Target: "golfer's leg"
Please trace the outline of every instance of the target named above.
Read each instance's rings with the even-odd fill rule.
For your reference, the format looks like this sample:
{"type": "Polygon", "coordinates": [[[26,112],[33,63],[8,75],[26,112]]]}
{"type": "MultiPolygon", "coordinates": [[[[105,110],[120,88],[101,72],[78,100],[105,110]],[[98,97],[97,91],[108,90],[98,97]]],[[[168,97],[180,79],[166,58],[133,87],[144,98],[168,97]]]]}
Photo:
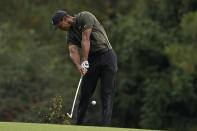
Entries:
{"type": "Polygon", "coordinates": [[[103,68],[101,74],[101,92],[102,108],[103,126],[110,126],[112,113],[113,105],[113,100],[115,85],[115,81],[117,70],[117,64],[116,57],[114,52],[111,52],[105,55],[106,60],[107,58],[106,63],[107,63],[103,68]]]}
{"type": "Polygon", "coordinates": [[[77,123],[75,124],[79,125],[83,124],[83,122],[87,109],[88,106],[90,102],[90,98],[91,98],[94,91],[96,87],[97,81],[99,76],[98,71],[99,69],[96,68],[94,69],[89,70],[87,74],[83,77],[81,89],[80,98],[78,107],[77,116],[77,123]]]}
{"type": "Polygon", "coordinates": [[[101,92],[102,108],[102,112],[103,122],[103,126],[110,126],[111,120],[112,111],[113,107],[113,100],[115,84],[115,74],[110,71],[105,71],[102,73],[101,80],[101,92]]]}

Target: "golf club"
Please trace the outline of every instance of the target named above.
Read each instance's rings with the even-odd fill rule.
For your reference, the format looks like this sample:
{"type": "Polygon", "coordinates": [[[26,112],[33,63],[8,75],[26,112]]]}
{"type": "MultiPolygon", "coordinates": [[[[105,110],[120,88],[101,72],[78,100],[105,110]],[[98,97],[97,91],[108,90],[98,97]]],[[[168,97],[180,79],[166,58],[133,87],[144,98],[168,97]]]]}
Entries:
{"type": "Polygon", "coordinates": [[[82,75],[79,81],[77,90],[75,96],[73,103],[72,109],[70,115],[68,112],[67,115],[70,119],[71,118],[72,118],[73,113],[74,109],[77,96],[81,83],[83,77],[82,75]]]}

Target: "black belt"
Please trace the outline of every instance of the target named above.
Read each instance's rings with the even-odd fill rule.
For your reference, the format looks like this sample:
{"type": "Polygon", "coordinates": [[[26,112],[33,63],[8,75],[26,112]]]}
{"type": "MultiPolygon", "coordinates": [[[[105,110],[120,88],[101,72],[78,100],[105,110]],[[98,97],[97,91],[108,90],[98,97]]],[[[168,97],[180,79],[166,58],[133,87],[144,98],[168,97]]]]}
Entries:
{"type": "Polygon", "coordinates": [[[106,48],[104,49],[102,49],[98,51],[94,52],[89,52],[89,56],[93,56],[100,55],[107,52],[111,50],[112,49],[106,48]]]}

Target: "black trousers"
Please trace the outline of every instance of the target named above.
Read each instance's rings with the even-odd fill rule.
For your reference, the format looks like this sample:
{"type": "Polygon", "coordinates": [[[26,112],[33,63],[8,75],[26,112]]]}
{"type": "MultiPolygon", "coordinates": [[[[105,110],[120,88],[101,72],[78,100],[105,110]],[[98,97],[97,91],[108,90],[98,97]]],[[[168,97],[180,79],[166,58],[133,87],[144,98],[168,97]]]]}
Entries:
{"type": "Polygon", "coordinates": [[[110,126],[113,104],[113,100],[115,85],[115,79],[117,71],[117,59],[115,53],[112,48],[106,52],[101,54],[89,55],[88,59],[90,67],[88,70],[87,74],[84,76],[82,81],[80,98],[77,113],[77,125],[82,125],[90,100],[93,94],[97,84],[98,79],[100,79],[101,83],[101,91],[102,111],[102,118],[103,126],[110,126]]]}

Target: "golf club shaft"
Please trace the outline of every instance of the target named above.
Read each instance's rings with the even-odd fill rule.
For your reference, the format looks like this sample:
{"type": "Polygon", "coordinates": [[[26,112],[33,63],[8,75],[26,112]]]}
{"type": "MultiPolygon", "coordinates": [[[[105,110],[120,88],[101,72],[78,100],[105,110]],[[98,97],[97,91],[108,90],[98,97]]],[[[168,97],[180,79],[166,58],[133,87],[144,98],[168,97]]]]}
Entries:
{"type": "Polygon", "coordinates": [[[73,104],[70,116],[71,116],[71,119],[73,114],[73,113],[75,105],[75,104],[77,97],[78,93],[81,83],[83,76],[80,77],[82,78],[80,78],[77,90],[75,96],[73,103],[73,104]]]}

